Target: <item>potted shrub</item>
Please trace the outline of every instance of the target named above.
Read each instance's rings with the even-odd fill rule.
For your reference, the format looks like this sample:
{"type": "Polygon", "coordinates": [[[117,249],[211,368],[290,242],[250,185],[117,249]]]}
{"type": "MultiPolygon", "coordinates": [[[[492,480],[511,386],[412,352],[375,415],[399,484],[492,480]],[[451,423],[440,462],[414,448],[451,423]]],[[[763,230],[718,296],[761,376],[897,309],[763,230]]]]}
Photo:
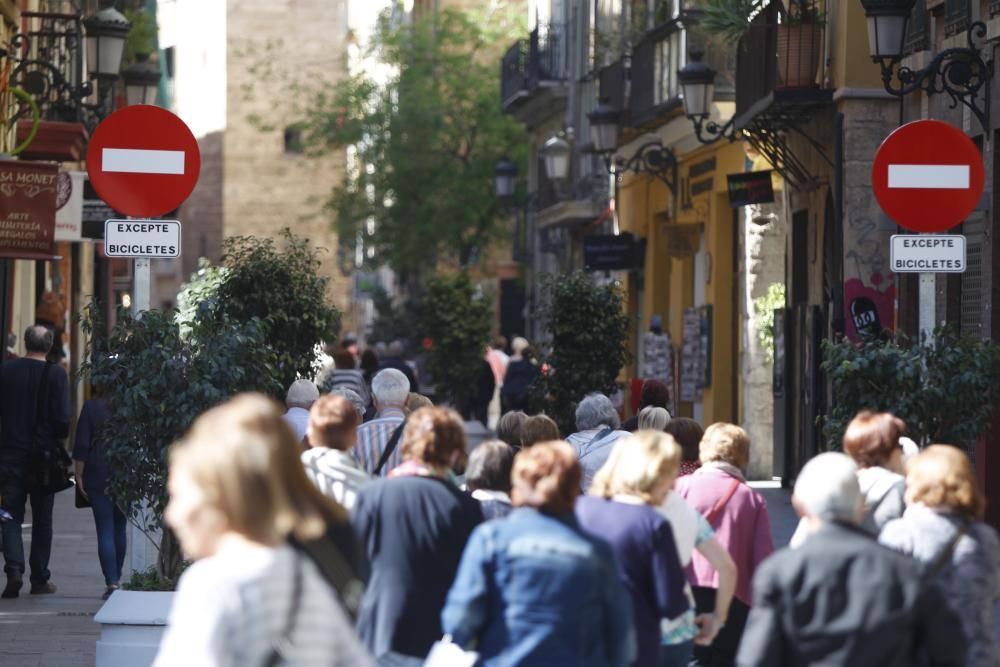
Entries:
{"type": "Polygon", "coordinates": [[[281,399],[291,381],[300,376],[314,377],[316,344],[335,336],[340,313],[326,301],[327,279],[317,274],[319,262],[315,249],[286,231],[284,248],[271,241],[246,237],[227,240],[223,266],[203,266],[179,297],[180,310],[176,312],[147,311],[135,319],[122,309],[112,330],[106,332],[93,306],[84,313],[83,322],[92,340],[90,357],[83,369],[92,382],[102,387],[114,411],[104,426],[102,438],[111,475],[108,492],[147,538],[155,540],[158,556],[154,571],[133,576],[132,589],[115,592],[95,618],[103,626],[96,664],[139,666],[152,663],[169,609],[172,588],[183,566],[179,545],[169,530],[162,530],[161,519],[166,502],[167,453],[170,445],[181,436],[200,413],[242,391],[258,391],[281,399]]]}
{"type": "Polygon", "coordinates": [[[620,288],[615,284],[597,285],[589,274],[579,273],[547,276],[543,282],[544,298],[539,313],[548,337],[546,353],[542,355],[543,371],[534,388],[536,407],[555,419],[564,435],[575,432],[575,411],[578,401],[589,393],[600,392],[610,396],[618,389],[617,378],[630,356],[626,346],[629,324],[620,288]]]}

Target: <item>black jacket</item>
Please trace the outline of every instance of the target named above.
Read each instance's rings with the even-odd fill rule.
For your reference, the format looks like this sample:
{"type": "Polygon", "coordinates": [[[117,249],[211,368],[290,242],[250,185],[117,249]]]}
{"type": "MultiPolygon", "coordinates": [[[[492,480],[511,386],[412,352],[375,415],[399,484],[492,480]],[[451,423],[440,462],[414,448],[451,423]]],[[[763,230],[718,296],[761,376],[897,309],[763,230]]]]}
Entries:
{"type": "Polygon", "coordinates": [[[783,549],[764,562],[753,577],[754,601],[738,655],[739,667],[867,667],[962,666],[965,653],[961,627],[938,590],[922,581],[922,564],[908,557],[889,550],[858,529],[830,522],[796,549],[783,549]]]}

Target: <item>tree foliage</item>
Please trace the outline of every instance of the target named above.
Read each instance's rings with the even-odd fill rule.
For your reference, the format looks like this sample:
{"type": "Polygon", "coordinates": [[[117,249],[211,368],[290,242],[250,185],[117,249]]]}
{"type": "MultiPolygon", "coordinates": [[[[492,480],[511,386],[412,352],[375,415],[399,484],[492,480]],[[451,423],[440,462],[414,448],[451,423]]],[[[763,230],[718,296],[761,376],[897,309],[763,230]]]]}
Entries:
{"type": "Polygon", "coordinates": [[[315,348],[320,342],[336,339],[342,314],[329,302],[327,291],[328,278],[319,274],[320,261],[318,253],[307,240],[294,236],[287,228],[283,233],[280,248],[272,239],[247,236],[226,238],[221,267],[202,266],[178,298],[183,321],[188,322],[198,311],[205,317],[215,317],[221,321],[247,322],[259,318],[265,343],[276,355],[281,386],[286,388],[299,377],[313,377],[318,369],[315,348]]]}
{"type": "Polygon", "coordinates": [[[970,335],[962,336],[952,327],[936,330],[934,339],[911,345],[906,341],[880,340],[857,344],[844,340],[837,342],[824,341],[824,359],[822,366],[832,384],[831,413],[825,418],[824,431],[828,442],[838,449],[847,425],[857,412],[864,409],[890,412],[907,422],[907,435],[919,443],[946,443],[970,449],[977,438],[988,431],[993,410],[1000,399],[1000,348],[988,341],[970,335]]]}
{"type": "Polygon", "coordinates": [[[575,410],[578,402],[589,393],[600,392],[610,395],[617,389],[616,379],[621,369],[630,359],[625,344],[629,323],[624,307],[620,290],[616,285],[596,285],[588,274],[578,273],[547,276],[542,283],[546,296],[539,314],[549,336],[550,351],[543,358],[550,368],[541,378],[535,391],[541,402],[540,407],[558,423],[563,434],[575,431],[575,410]]]}
{"type": "Polygon", "coordinates": [[[477,380],[482,372],[485,348],[489,340],[493,316],[491,301],[482,296],[465,273],[436,276],[429,279],[417,305],[419,328],[422,335],[432,342],[426,358],[426,369],[433,379],[438,399],[444,399],[466,416],[476,393],[477,380]]]}
{"type": "Polygon", "coordinates": [[[306,110],[306,142],[312,154],[353,146],[357,156],[327,203],[343,245],[362,240],[373,262],[392,267],[406,283],[439,263],[466,263],[499,235],[503,211],[494,194],[494,168],[503,154],[523,163],[526,152],[523,129],[501,111],[498,61],[518,30],[507,13],[494,9],[486,16],[449,9],[405,23],[386,15],[380,20],[368,55],[379,65],[315,94],[306,110]]]}

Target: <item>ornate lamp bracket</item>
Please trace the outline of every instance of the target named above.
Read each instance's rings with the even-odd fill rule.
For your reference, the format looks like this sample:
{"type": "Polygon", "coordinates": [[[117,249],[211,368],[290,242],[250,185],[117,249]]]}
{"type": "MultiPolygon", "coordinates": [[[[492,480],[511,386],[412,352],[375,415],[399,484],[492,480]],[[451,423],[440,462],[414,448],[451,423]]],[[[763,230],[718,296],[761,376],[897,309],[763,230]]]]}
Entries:
{"type": "Polygon", "coordinates": [[[701,144],[711,144],[719,140],[724,138],[731,142],[736,140],[737,134],[734,125],[734,118],[732,118],[724,124],[720,125],[713,120],[700,116],[691,118],[694,128],[696,137],[701,144]]]}
{"type": "Polygon", "coordinates": [[[628,171],[638,174],[645,174],[656,178],[663,182],[672,193],[676,193],[678,163],[675,152],[668,147],[663,146],[662,141],[654,140],[641,145],[630,158],[616,158],[613,171],[611,158],[605,158],[605,164],[609,173],[614,173],[616,178],[628,171]]]}
{"type": "Polygon", "coordinates": [[[889,94],[901,98],[918,90],[930,95],[945,93],[950,100],[949,108],[954,109],[961,103],[975,115],[987,136],[989,131],[990,83],[994,60],[984,61],[980,48],[976,46],[975,41],[984,39],[988,31],[985,23],[978,20],[969,26],[967,33],[968,47],[957,47],[941,51],[924,69],[914,70],[908,67],[896,67],[902,59],[885,57],[873,58],[880,66],[884,88],[889,94]],[[981,108],[977,102],[980,90],[985,89],[981,108]]]}

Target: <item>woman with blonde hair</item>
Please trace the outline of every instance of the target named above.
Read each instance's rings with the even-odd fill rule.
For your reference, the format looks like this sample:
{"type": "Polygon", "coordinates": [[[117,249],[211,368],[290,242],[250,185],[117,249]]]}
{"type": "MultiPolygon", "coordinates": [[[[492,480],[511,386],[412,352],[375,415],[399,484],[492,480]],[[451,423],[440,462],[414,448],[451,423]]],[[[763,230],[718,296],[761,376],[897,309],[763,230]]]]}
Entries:
{"type": "Polygon", "coordinates": [[[598,470],[587,496],[581,497],[576,506],[576,517],[583,529],[608,542],[617,559],[623,584],[631,594],[638,652],[636,667],[662,667],[664,656],[661,646],[661,619],[675,619],[691,606],[685,594],[686,580],[670,523],[656,508],[664,503],[677,474],[681,456],[681,449],[668,434],[649,431],[640,431],[617,442],[604,465],[598,470]]]}
{"type": "Polygon", "coordinates": [[[878,538],[882,544],[916,558],[926,565],[925,576],[936,582],[961,622],[966,646],[966,667],[1000,667],[1000,642],[997,637],[995,611],[1000,598],[1000,540],[993,528],[981,521],[987,502],[977,489],[975,475],[968,457],[960,450],[949,445],[931,445],[909,460],[906,467],[906,510],[901,518],[887,523],[878,538]]]}
{"type": "Polygon", "coordinates": [[[545,667],[552,665],[577,665],[591,667],[624,667],[632,659],[631,610],[628,597],[619,579],[613,554],[606,543],[583,532],[573,517],[573,507],[580,490],[581,469],[572,446],[562,441],[539,442],[517,454],[511,476],[514,510],[506,519],[484,523],[472,533],[441,617],[443,629],[457,644],[478,650],[486,667],[513,665],[545,667]]]}
{"type": "MultiPolygon", "coordinates": [[[[749,463],[750,439],[743,429],[733,424],[719,422],[708,426],[699,445],[699,457],[702,464],[694,473],[678,478],[675,491],[691,506],[703,515],[736,564],[737,572],[736,589],[725,626],[710,646],[694,646],[694,665],[733,665],[752,602],[751,582],[758,566],[774,551],[767,504],[763,496],[747,484],[744,471],[749,463]]],[[[696,551],[688,570],[699,613],[714,609],[720,586],[720,575],[708,560],[696,551]]]]}
{"type": "Polygon", "coordinates": [[[350,576],[352,555],[332,547],[319,552],[311,546],[327,541],[333,530],[351,540],[344,510],[326,497],[308,480],[299,458],[299,446],[278,405],[262,395],[245,393],[201,415],[184,438],[171,448],[168,487],[171,496],[163,518],[179,539],[186,556],[197,561],[182,575],[155,666],[162,667],[186,664],[256,666],[276,664],[373,665],[355,634],[344,606],[359,595],[361,584],[350,576]]]}
{"type": "Polygon", "coordinates": [[[371,580],[363,598],[357,626],[363,642],[382,665],[422,665],[424,658],[441,635],[440,615],[467,540],[475,527],[484,520],[479,501],[459,489],[453,481],[453,469],[464,467],[467,457],[464,424],[458,414],[447,408],[420,408],[409,416],[403,431],[401,450],[404,462],[391,471],[388,479],[375,480],[360,489],[350,521],[363,542],[372,568],[371,580]]]}

